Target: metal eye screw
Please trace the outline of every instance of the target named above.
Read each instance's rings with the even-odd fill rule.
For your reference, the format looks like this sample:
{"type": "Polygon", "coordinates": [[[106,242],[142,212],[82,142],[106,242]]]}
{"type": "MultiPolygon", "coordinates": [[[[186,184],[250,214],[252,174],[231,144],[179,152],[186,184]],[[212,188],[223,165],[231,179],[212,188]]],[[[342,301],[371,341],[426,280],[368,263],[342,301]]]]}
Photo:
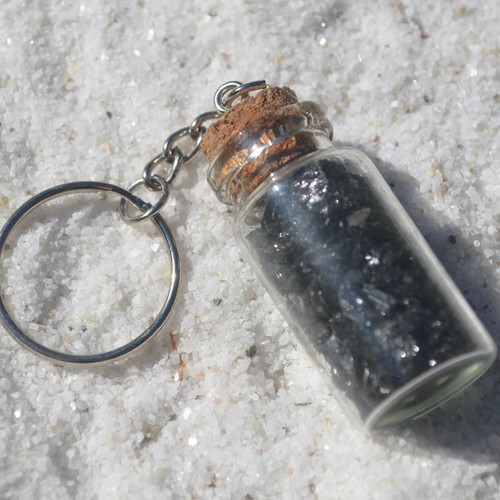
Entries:
{"type": "Polygon", "coordinates": [[[239,97],[243,97],[251,92],[264,89],[268,86],[265,80],[260,80],[243,84],[237,81],[231,81],[224,84],[219,87],[214,96],[214,104],[217,110],[221,113],[225,113],[229,108],[235,99],[239,97]]]}

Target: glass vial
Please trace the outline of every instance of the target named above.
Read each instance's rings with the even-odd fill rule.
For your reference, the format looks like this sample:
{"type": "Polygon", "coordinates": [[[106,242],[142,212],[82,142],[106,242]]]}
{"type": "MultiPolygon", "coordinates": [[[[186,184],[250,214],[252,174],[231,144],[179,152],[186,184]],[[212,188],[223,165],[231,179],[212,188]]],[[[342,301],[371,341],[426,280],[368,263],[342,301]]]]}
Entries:
{"type": "Polygon", "coordinates": [[[496,358],[494,343],[370,159],[359,150],[333,146],[331,125],[315,103],[295,102],[262,114],[225,142],[211,162],[208,179],[220,200],[235,207],[235,232],[264,284],[302,344],[344,396],[345,402],[368,428],[380,427],[423,415],[454,396],[481,376],[496,358]]]}

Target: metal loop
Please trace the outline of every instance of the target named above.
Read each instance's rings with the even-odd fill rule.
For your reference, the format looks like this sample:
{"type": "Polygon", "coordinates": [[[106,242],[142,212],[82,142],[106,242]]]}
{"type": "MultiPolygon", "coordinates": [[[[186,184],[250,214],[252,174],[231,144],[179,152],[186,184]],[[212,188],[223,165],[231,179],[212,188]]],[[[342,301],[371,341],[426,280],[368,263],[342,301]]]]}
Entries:
{"type": "Polygon", "coordinates": [[[242,85],[242,83],[238,81],[229,81],[220,86],[217,90],[214,96],[214,105],[217,110],[221,113],[225,113],[228,109],[228,108],[223,100],[224,96],[230,91],[236,89],[242,85]]]}
{"type": "Polygon", "coordinates": [[[163,146],[163,154],[165,158],[169,158],[173,154],[175,149],[178,149],[183,159],[183,162],[187,162],[192,159],[199,149],[203,137],[203,133],[202,129],[194,130],[189,126],[178,130],[169,136],[166,140],[163,146]],[[184,154],[180,148],[174,144],[178,141],[185,137],[189,137],[195,142],[191,149],[187,154],[184,154]]]}
{"type": "Polygon", "coordinates": [[[194,142],[193,146],[188,154],[183,155],[183,161],[184,163],[188,162],[197,154],[200,149],[201,144],[206,128],[202,127],[195,131],[191,130],[191,127],[189,127],[190,131],[190,136],[194,142]]]}
{"type": "Polygon", "coordinates": [[[236,88],[226,93],[223,99],[223,103],[226,107],[230,107],[233,101],[239,97],[242,97],[251,92],[264,89],[267,87],[266,80],[262,80],[246,83],[248,84],[243,84],[236,88]]]}
{"type": "Polygon", "coordinates": [[[153,178],[154,177],[153,172],[156,167],[161,163],[165,161],[165,158],[162,152],[155,157],[144,167],[142,176],[144,183],[145,187],[150,190],[157,191],[163,190],[160,184],[156,182],[153,178]]]}
{"type": "Polygon", "coordinates": [[[166,182],[169,186],[174,180],[179,172],[181,165],[186,161],[187,161],[178,147],[175,147],[173,151],[169,157],[164,160],[172,165],[169,173],[166,178],[166,182]]]}
{"type": "MultiPolygon", "coordinates": [[[[172,234],[164,219],[159,215],[153,215],[152,220],[165,242],[171,261],[171,281],[166,299],[158,315],[145,331],[130,342],[122,346],[106,352],[85,355],[69,354],[51,349],[39,343],[22,330],[5,306],[2,293],[0,293],[0,319],[11,336],[20,344],[32,352],[59,365],[100,365],[127,357],[157,335],[165,323],[173,307],[179,286],[180,272],[180,265],[178,251],[172,234]]],[[[111,184],[89,181],[87,182],[74,182],[53,187],[34,196],[21,206],[11,217],[0,232],[0,259],[9,237],[27,215],[44,203],[58,197],[65,195],[89,192],[102,192],[113,193],[142,210],[146,210],[150,205],[123,188],[111,184]]]]}
{"type": "MultiPolygon", "coordinates": [[[[202,126],[206,121],[218,119],[222,114],[218,111],[210,111],[201,114],[194,119],[190,124],[190,128],[193,133],[206,128],[202,126]]],[[[203,130],[203,135],[205,132],[203,130]]]]}
{"type": "Polygon", "coordinates": [[[217,89],[214,98],[214,105],[219,112],[224,113],[227,111],[235,99],[242,97],[253,91],[260,90],[266,88],[267,84],[265,80],[259,80],[243,84],[237,81],[231,81],[224,84],[217,89]]]}
{"type": "MultiPolygon", "coordinates": [[[[140,208],[145,211],[137,216],[133,217],[129,215],[126,209],[126,204],[127,200],[124,196],[120,201],[119,210],[122,219],[128,223],[135,223],[144,221],[156,215],[166,203],[169,193],[168,184],[166,179],[156,174],[155,173],[152,177],[153,182],[161,186],[161,195],[159,200],[153,205],[146,203],[140,208]]],[[[130,185],[126,190],[131,193],[141,185],[146,185],[144,178],[140,178],[130,185]]]]}

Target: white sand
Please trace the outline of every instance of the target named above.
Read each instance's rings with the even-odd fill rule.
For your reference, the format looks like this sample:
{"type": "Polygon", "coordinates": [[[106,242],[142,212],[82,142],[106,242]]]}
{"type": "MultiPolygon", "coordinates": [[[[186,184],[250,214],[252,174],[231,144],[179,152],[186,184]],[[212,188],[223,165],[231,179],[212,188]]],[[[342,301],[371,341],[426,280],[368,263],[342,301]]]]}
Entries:
{"type": "MultiPolygon", "coordinates": [[[[140,176],[143,165],[159,151],[166,136],[212,106],[212,94],[223,81],[265,78],[269,83],[293,86],[301,98],[319,101],[333,122],[337,142],[357,145],[380,162],[379,168],[498,343],[500,283],[500,47],[499,43],[500,5],[497,0],[458,2],[423,0],[289,1],[214,0],[209,2],[144,0],[67,2],[4,0],[0,7],[0,225],[31,194],[61,182],[88,179],[112,182],[124,187],[140,176]]],[[[30,354],[0,330],[0,498],[26,499],[216,498],[220,499],[305,498],[336,499],[499,499],[500,407],[498,363],[464,395],[423,419],[367,437],[345,417],[239,252],[232,235],[230,213],[216,199],[205,181],[206,162],[200,157],[179,174],[164,214],[176,235],[183,262],[183,281],[175,311],[161,336],[137,356],[117,366],[89,369],[58,368],[30,354]],[[178,351],[172,350],[170,332],[174,333],[178,351]]],[[[50,344],[61,338],[74,346],[79,337],[109,349],[143,329],[163,301],[168,262],[151,228],[125,227],[109,207],[102,213],[86,198],[40,213],[2,268],[2,289],[11,302],[19,321],[50,344]]]]}

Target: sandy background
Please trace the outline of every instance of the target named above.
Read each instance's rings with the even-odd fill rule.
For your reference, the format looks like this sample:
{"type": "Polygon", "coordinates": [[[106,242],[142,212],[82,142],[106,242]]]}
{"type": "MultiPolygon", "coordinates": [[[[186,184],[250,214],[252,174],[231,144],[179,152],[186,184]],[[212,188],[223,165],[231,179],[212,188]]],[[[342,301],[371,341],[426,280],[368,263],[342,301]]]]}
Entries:
{"type": "MultiPolygon", "coordinates": [[[[3,0],[0,11],[0,224],[31,194],[61,182],[89,179],[115,183],[125,187],[138,177],[146,162],[159,152],[165,137],[211,107],[214,90],[226,80],[247,81],[264,78],[270,83],[293,86],[301,98],[319,101],[333,122],[337,142],[357,145],[372,157],[498,344],[500,281],[500,40],[500,6],[496,0],[462,2],[418,0],[305,1],[170,1],[145,0],[65,2],[3,0]]],[[[137,356],[117,366],[91,369],[59,368],[31,355],[0,330],[0,498],[88,499],[173,498],[466,499],[500,499],[499,363],[461,397],[423,419],[367,437],[349,422],[240,254],[231,231],[231,216],[211,192],[205,180],[206,163],[200,156],[182,171],[163,212],[176,236],[184,265],[178,304],[162,335],[137,356]]],[[[65,200],[34,218],[0,268],[1,287],[21,323],[49,343],[85,341],[89,347],[113,347],[143,329],[164,298],[169,265],[152,227],[132,228],[121,223],[113,205],[98,199],[65,200]]]]}

